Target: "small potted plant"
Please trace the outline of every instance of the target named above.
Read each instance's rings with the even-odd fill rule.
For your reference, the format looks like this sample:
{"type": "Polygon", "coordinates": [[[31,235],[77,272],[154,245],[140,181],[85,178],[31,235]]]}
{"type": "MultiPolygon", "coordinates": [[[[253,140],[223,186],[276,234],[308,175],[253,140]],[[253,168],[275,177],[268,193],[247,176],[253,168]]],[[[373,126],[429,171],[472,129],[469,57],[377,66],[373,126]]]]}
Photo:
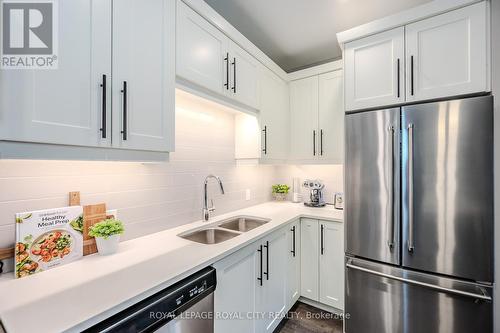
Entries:
{"type": "Polygon", "coordinates": [[[276,201],[285,201],[290,188],[288,185],[284,184],[276,184],[272,186],[272,192],[273,196],[276,201]]]}
{"type": "Polygon", "coordinates": [[[122,222],[116,219],[107,219],[102,221],[95,224],[89,228],[89,236],[93,237],[95,238],[99,254],[104,255],[112,254],[117,252],[120,236],[124,231],[124,227],[122,222]]]}

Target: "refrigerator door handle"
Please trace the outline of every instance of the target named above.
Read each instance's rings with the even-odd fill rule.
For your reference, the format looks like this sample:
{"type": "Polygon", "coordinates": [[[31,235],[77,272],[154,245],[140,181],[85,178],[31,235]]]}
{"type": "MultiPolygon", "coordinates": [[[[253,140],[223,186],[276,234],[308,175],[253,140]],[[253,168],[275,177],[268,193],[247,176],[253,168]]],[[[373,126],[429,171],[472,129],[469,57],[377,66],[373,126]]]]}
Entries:
{"type": "Polygon", "coordinates": [[[389,213],[389,225],[390,229],[389,238],[387,243],[391,252],[394,247],[395,222],[394,219],[394,135],[395,133],[394,126],[390,125],[388,129],[390,138],[390,147],[389,151],[390,155],[390,179],[389,183],[390,191],[389,202],[390,206],[389,213]]]}
{"type": "Polygon", "coordinates": [[[352,264],[352,260],[350,260],[346,263],[346,267],[349,268],[371,274],[398,281],[423,287],[439,291],[446,293],[458,295],[481,300],[491,302],[492,298],[483,291],[481,294],[475,293],[470,292],[457,289],[449,288],[428,283],[419,281],[413,279],[409,279],[396,276],[380,272],[352,264]]]}
{"type": "Polygon", "coordinates": [[[413,138],[413,134],[414,124],[410,123],[408,126],[408,182],[408,237],[407,248],[410,253],[414,252],[414,197],[413,199],[414,191],[414,182],[413,184],[414,176],[414,155],[413,138]]]}

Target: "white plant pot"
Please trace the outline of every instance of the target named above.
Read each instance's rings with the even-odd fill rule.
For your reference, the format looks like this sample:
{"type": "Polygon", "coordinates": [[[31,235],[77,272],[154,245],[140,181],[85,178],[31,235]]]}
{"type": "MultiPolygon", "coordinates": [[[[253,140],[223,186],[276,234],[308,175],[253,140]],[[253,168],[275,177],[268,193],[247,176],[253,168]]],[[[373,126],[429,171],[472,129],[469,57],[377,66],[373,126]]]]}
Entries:
{"type": "Polygon", "coordinates": [[[117,252],[120,238],[120,234],[116,234],[111,236],[106,239],[102,237],[95,237],[97,247],[100,255],[107,255],[112,254],[117,252]]]}

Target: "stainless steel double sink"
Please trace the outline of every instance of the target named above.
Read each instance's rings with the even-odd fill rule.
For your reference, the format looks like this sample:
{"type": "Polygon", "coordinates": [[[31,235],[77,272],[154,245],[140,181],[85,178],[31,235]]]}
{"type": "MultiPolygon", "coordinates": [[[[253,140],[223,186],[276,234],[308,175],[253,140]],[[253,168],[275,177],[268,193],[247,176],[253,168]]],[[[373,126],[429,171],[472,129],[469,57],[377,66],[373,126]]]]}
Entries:
{"type": "Polygon", "coordinates": [[[204,244],[217,244],[237,236],[245,232],[247,232],[267,223],[271,221],[268,219],[246,216],[235,216],[237,217],[232,217],[219,222],[215,226],[211,226],[193,231],[189,231],[185,233],[179,234],[179,237],[196,242],[204,244]]]}

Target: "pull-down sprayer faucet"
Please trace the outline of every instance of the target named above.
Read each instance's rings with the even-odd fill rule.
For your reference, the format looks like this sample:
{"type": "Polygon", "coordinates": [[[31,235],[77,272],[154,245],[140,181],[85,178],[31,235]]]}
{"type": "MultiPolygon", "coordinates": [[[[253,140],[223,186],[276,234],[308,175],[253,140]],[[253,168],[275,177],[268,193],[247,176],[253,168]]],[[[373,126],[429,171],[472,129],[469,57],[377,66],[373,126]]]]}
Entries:
{"type": "Polygon", "coordinates": [[[204,221],[208,221],[210,217],[210,213],[214,211],[215,211],[215,207],[213,203],[213,200],[211,200],[211,204],[209,208],[208,203],[208,194],[207,187],[209,179],[212,178],[216,179],[219,183],[220,189],[221,194],[225,194],[222,182],[219,177],[216,176],[212,174],[211,174],[206,177],[204,184],[204,192],[203,213],[203,219],[204,221]]]}

